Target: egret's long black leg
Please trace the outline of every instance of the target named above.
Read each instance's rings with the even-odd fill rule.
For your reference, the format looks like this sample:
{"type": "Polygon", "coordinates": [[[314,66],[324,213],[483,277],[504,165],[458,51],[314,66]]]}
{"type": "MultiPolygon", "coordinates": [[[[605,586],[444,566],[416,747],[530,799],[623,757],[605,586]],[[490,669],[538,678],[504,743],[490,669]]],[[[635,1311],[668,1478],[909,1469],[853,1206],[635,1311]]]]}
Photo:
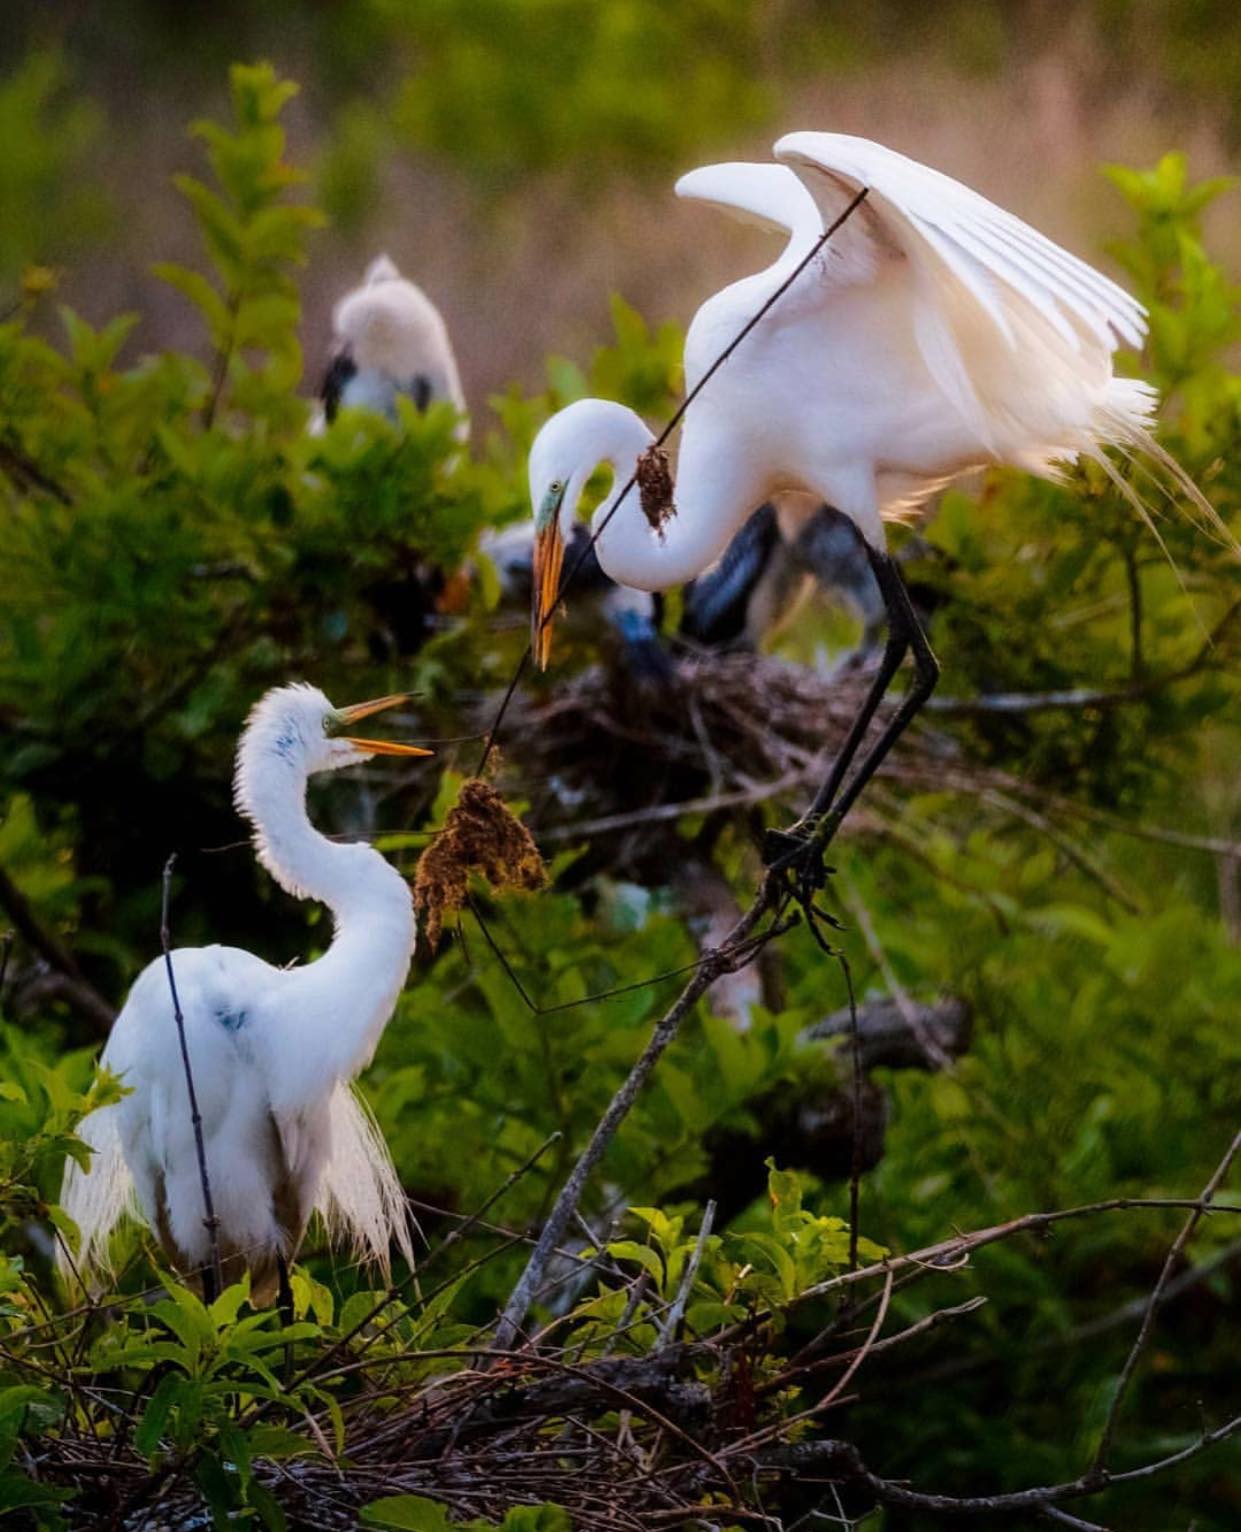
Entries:
{"type": "Polygon", "coordinates": [[[894,621],[899,608],[901,624],[913,656],[914,678],[897,711],[858,768],[839,799],[829,803],[838,819],[843,817],[911,721],[922,708],[939,680],[940,666],[914,610],[906,587],[894,562],[887,555],[871,552],[871,559],[888,607],[890,623],[894,621]],[[880,562],[887,567],[885,573],[880,572],[880,562]]]}
{"type": "Polygon", "coordinates": [[[887,617],[887,638],[878,671],[827,777],[817,794],[808,812],[808,818],[817,817],[831,808],[842,783],[879,705],[915,636],[921,632],[895,562],[886,555],[866,545],[868,556],[883,598],[887,617]]]}
{"type": "Polygon", "coordinates": [[[219,1289],[213,1264],[207,1263],[201,1270],[201,1280],[204,1304],[209,1308],[219,1296],[219,1289]]]}
{"type": "Polygon", "coordinates": [[[288,1265],[283,1252],[278,1252],[276,1257],[278,1285],[277,1292],[278,1307],[284,1324],[289,1325],[293,1323],[295,1318],[295,1309],[288,1265]]]}
{"type": "Polygon", "coordinates": [[[867,551],[887,612],[888,634],[880,667],[829,773],[806,815],[789,832],[769,832],[765,861],[776,872],[801,867],[800,882],[803,893],[822,882],[822,853],[846,812],[933,689],[940,669],[915,613],[895,562],[886,554],[868,546],[867,551]],[[912,648],[915,666],[915,681],[892,720],[864,758],[840,798],[841,787],[877,709],[905,655],[912,648]]]}

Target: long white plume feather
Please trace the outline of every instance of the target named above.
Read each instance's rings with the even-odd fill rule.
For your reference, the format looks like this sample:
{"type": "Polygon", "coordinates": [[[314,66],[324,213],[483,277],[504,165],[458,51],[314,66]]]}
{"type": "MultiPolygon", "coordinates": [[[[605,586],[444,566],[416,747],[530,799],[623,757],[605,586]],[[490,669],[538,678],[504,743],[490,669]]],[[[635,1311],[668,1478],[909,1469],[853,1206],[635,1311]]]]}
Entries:
{"type": "Polygon", "coordinates": [[[79,1277],[92,1291],[96,1285],[90,1278],[111,1275],[109,1245],[112,1232],[127,1212],[137,1212],[134,1184],[123,1155],[119,1127],[119,1105],[109,1105],[88,1114],[77,1131],[93,1150],[88,1170],[71,1159],[67,1163],[60,1204],[79,1229],[80,1240],[77,1255],[71,1258],[62,1239],[57,1248],[57,1269],[68,1284],[76,1285],[79,1277]]]}
{"type": "Polygon", "coordinates": [[[350,1083],[339,1082],[330,1101],[331,1150],[315,1205],[333,1238],[341,1234],[348,1238],[357,1257],[377,1265],[387,1278],[390,1268],[390,1249],[394,1242],[411,1268],[415,1262],[405,1195],[381,1131],[368,1105],[350,1083]]]}

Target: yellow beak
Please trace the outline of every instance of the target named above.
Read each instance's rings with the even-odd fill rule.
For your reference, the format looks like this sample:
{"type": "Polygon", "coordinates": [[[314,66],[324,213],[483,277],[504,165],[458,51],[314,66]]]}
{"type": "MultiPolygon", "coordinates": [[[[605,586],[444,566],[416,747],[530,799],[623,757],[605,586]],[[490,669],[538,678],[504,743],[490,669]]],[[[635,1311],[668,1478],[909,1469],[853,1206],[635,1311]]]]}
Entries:
{"type": "Polygon", "coordinates": [[[550,658],[553,616],[559,593],[565,545],[557,521],[554,517],[545,528],[536,532],[534,544],[531,649],[539,670],[545,670],[550,658]]]}
{"type": "MultiPolygon", "coordinates": [[[[412,693],[398,693],[359,703],[337,710],[336,719],[339,724],[346,727],[355,724],[372,715],[411,700],[412,693]]],[[[425,748],[396,742],[345,735],[347,742],[372,754],[395,756],[429,756],[434,752],[425,748]]]]}

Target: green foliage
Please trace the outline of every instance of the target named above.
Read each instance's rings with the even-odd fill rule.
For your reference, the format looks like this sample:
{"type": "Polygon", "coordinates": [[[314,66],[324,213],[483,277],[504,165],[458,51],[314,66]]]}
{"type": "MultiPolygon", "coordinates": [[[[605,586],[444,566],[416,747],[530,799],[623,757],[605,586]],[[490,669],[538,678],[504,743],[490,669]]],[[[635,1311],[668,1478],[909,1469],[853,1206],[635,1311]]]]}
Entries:
{"type": "Polygon", "coordinates": [[[107,202],[86,173],[88,152],[99,133],[100,117],[89,101],[70,95],[68,72],[63,60],[54,53],[32,52],[10,78],[0,83],[0,140],[6,147],[0,159],[0,205],[5,211],[0,223],[0,293],[7,300],[11,286],[28,265],[63,260],[73,242],[100,229],[107,219],[107,202]]]}
{"type": "MultiPolygon", "coordinates": [[[[347,412],[315,439],[298,400],[297,275],[317,215],[294,201],[281,124],[290,87],[261,67],[234,71],[232,126],[198,125],[211,177],[179,180],[204,241],[206,267],[158,267],[204,321],[205,354],[141,355],[142,323],[28,309],[0,326],[0,529],[9,577],[0,600],[0,860],[43,925],[71,947],[93,983],[115,1002],[156,947],[157,872],[168,849],[181,849],[176,939],[237,941],[275,958],[307,955],[327,939],[321,912],[291,905],[254,868],[229,802],[230,755],[245,711],[264,687],[301,674],[339,700],[412,689],[428,737],[474,735],[477,696],[504,685],[525,639],[498,623],[477,532],[526,515],[523,453],[548,409],[590,391],[663,416],[679,386],[680,336],[614,301],[614,338],[584,365],[553,358],[545,393],[497,400],[498,425],[467,458],[446,407],[392,424],[347,412]]],[[[1087,469],[1061,487],[995,474],[980,499],[950,493],[917,549],[920,593],[941,597],[934,621],[947,697],[1098,689],[1094,705],[938,716],[944,777],[871,796],[883,832],[838,844],[836,892],[870,917],[841,936],[861,993],[964,994],[978,1018],[974,1048],[950,1073],[893,1075],[886,1156],[862,1189],[863,1261],[1042,1207],[1200,1189],[1230,1132],[1241,970],[1220,923],[1212,861],[1158,837],[1225,835],[1237,744],[1230,679],[1236,570],[1229,553],[1176,515],[1158,526],[1189,593],[1108,479],[1087,469]],[[1120,834],[1117,819],[1151,830],[1150,841],[1120,834]]],[[[447,1246],[444,1237],[559,1133],[492,1214],[502,1229],[536,1223],[677,983],[637,984],[692,962],[696,948],[666,892],[595,872],[575,848],[553,864],[557,887],[541,897],[478,898],[488,929],[540,1009],[532,1012],[470,918],[412,980],[366,1083],[406,1183],[428,1210],[429,1267],[385,1306],[356,1270],[311,1248],[295,1278],[296,1322],[249,1312],[242,1286],[207,1307],[176,1282],[140,1302],[160,1264],[133,1235],[110,1318],[83,1316],[83,1349],[58,1376],[134,1402],[119,1435],[158,1471],[193,1475],[216,1521],[281,1527],[269,1464],[338,1455],[401,1389],[464,1371],[522,1256],[483,1225],[447,1246]]],[[[844,999],[837,970],[798,932],[781,943],[785,1002],[741,1033],[703,1008],[690,1019],[616,1138],[583,1210],[601,1244],[576,1251],[558,1314],[583,1358],[644,1356],[699,1258],[683,1311],[687,1339],[753,1326],[757,1385],[832,1318],[821,1288],[848,1265],[845,1188],[771,1165],[767,1197],[704,1241],[698,1197],[716,1131],[748,1134],[761,1161],[757,1101],[787,1090],[835,1089],[838,1062],[800,1034],[844,999]]],[[[862,1380],[847,1429],[884,1468],[974,1493],[1078,1472],[1072,1421],[1093,1432],[1131,1331],[1076,1345],[1075,1331],[1145,1291],[1171,1236],[1162,1214],[1061,1225],[1054,1241],[997,1245],[964,1271],[892,1293],[892,1322],[913,1323],[966,1288],[991,1302],[953,1332],[954,1381],[904,1392],[862,1380]]],[[[0,1266],[0,1507],[64,1526],[59,1489],[31,1478],[29,1444],[88,1427],[92,1396],[39,1375],[42,1311],[63,1304],[46,1271],[57,1179],[78,1115],[118,1089],[88,1080],[89,1026],[61,999],[32,999],[4,1038],[0,1072],[0,1217],[9,1254],[0,1266]]],[[[1199,242],[1206,198],[1172,157],[1149,173],[1116,173],[1138,227],[1121,254],[1153,312],[1149,369],[1172,396],[1161,438],[1234,524],[1241,491],[1233,293],[1199,242]]],[[[407,866],[478,756],[471,739],[416,776],[334,783],[314,809],[325,825],[385,832],[380,846],[407,866]]],[[[1218,1360],[1181,1310],[1161,1318],[1159,1371],[1143,1375],[1125,1422],[1135,1456],[1186,1425],[1192,1397],[1219,1404],[1218,1360]]],[[[1189,1495],[1203,1532],[1222,1530],[1235,1481],[1210,1458],[1138,1507],[1117,1495],[1117,1524],[1165,1527],[1189,1495]]],[[[459,34],[442,34],[447,80],[474,66],[488,79],[516,13],[498,6],[475,65],[459,34]]],[[[371,1500],[367,1525],[444,1528],[450,1511],[415,1495],[371,1500]]],[[[748,821],[721,835],[716,860],[741,892],[756,876],[748,821]]],[[[571,93],[603,66],[604,7],[572,44],[582,77],[546,68],[571,93]]],[[[773,1393],[768,1419],[781,1425],[816,1401],[812,1386],[773,1393]]],[[[1234,1283],[1224,1267],[1201,1295],[1218,1338],[1234,1283]]],[[[40,965],[19,942],[7,994],[28,997],[40,965]]],[[[557,1532],[559,1511],[525,1506],[503,1525],[557,1532]]],[[[1199,1260],[1230,1238],[1223,1219],[1206,1221],[1189,1252],[1199,1260]]],[[[812,652],[827,622],[808,613],[784,653],[812,652]]],[[[475,117],[479,170],[510,154],[475,117]]],[[[428,108],[416,131],[444,135],[448,119],[428,108]]]]}
{"type": "Polygon", "coordinates": [[[269,65],[233,67],[231,78],[236,128],[232,132],[211,121],[198,122],[193,131],[205,144],[218,191],[189,175],[178,176],[175,182],[192,207],[217,280],[213,284],[196,271],[167,262],[154,270],[193,303],[205,322],[218,363],[214,389],[204,408],[210,425],[227,375],[237,396],[254,407],[291,393],[301,377],[301,352],[294,337],[301,307],[290,269],[305,264],[305,232],[322,224],[322,215],[314,208],[285,204],[284,193],[305,177],[284,162],[285,133],[278,119],[297,86],[279,79],[269,65]],[[245,365],[245,354],[257,351],[267,356],[262,369],[245,365]]]}
{"type": "Polygon", "coordinates": [[[767,117],[771,95],[750,67],[764,30],[760,10],[748,0],[692,0],[673,9],[654,0],[599,5],[593,0],[558,0],[534,6],[523,0],[482,0],[464,11],[450,0],[419,4],[415,18],[399,0],[383,0],[383,8],[408,20],[414,67],[397,111],[398,129],[416,145],[442,155],[493,185],[552,168],[566,168],[588,181],[619,164],[666,170],[728,129],[730,135],[767,117]]]}
{"type": "MultiPolygon", "coordinates": [[[[27,1043],[14,1027],[0,1024],[0,1236],[10,1248],[16,1231],[29,1220],[46,1220],[59,1235],[77,1233],[56,1203],[61,1171],[67,1154],[86,1165],[89,1155],[72,1130],[83,1113],[121,1098],[119,1081],[103,1072],[91,1082],[89,1059],[81,1053],[50,1061],[40,1049],[27,1043]]],[[[0,1273],[21,1274],[21,1257],[0,1256],[0,1273]]]]}
{"type": "Polygon", "coordinates": [[[499,1523],[474,1519],[465,1522],[450,1518],[441,1504],[421,1496],[401,1495],[381,1498],[361,1507],[361,1526],[404,1532],[486,1532],[495,1527],[501,1532],[570,1532],[571,1524],[565,1512],[553,1505],[513,1507],[499,1523]]]}

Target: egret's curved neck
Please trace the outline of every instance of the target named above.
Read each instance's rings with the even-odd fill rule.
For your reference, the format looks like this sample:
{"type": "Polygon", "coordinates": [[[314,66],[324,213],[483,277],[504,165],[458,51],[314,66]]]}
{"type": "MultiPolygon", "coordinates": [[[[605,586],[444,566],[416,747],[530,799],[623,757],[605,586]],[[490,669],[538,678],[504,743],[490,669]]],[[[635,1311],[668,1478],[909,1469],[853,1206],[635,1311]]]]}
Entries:
{"type": "Polygon", "coordinates": [[[353,924],[364,922],[380,907],[390,904],[395,889],[408,906],[408,888],[382,855],[364,843],[335,843],[318,831],[310,821],[306,806],[307,772],[295,758],[282,755],[278,741],[252,741],[256,748],[251,756],[243,745],[237,772],[237,807],[254,824],[254,844],[259,861],[290,894],[300,899],[315,899],[327,905],[335,918],[338,934],[353,924]]]}
{"type": "Polygon", "coordinates": [[[282,976],[290,1005],[295,997],[302,1045],[283,1061],[279,1080],[269,1086],[273,1109],[289,1113],[321,1099],[324,1079],[350,1079],[366,1066],[395,1007],[412,958],[416,931],[410,891],[402,876],[373,848],[360,842],[334,843],[312,826],[306,808],[307,773],[294,757],[281,754],[281,738],[267,738],[243,744],[237,771],[237,806],[254,824],[254,841],[259,860],[291,895],[326,903],[334,917],[334,934],[327,951],[315,961],[282,976]]]}
{"type": "Polygon", "coordinates": [[[617,404],[604,414],[594,440],[583,445],[591,467],[604,460],[613,464],[614,488],[592,517],[591,534],[597,534],[596,551],[601,568],[616,583],[648,591],[662,590],[684,583],[702,572],[723,550],[744,513],[734,516],[727,485],[716,485],[706,468],[678,485],[674,512],[657,531],[644,514],[637,485],[631,486],[618,507],[617,500],[636,471],[639,458],[653,442],[652,434],[636,414],[617,404]]]}

